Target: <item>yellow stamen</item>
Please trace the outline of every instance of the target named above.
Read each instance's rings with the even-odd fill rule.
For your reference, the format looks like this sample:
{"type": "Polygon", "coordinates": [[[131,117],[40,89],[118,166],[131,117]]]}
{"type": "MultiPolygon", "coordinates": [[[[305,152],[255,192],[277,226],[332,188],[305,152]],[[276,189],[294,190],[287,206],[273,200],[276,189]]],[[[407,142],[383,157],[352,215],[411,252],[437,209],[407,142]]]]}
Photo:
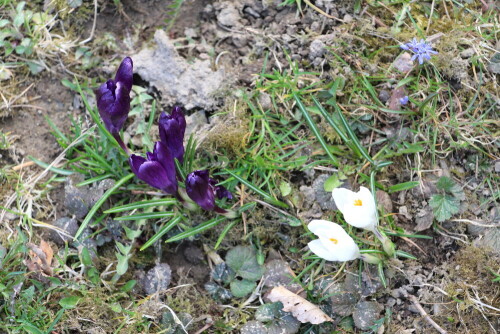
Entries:
{"type": "Polygon", "coordinates": [[[362,206],[363,204],[361,199],[358,199],[354,200],[354,206],[362,206]]]}
{"type": "Polygon", "coordinates": [[[328,239],[335,244],[338,244],[338,240],[333,238],[328,239]]]}

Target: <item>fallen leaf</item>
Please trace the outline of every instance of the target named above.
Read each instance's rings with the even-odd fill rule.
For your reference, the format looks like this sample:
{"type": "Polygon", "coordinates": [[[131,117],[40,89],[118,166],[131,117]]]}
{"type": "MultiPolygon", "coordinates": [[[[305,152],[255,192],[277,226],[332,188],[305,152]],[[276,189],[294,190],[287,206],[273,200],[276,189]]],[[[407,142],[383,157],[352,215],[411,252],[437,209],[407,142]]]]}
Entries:
{"type": "Polygon", "coordinates": [[[30,250],[30,260],[26,260],[26,264],[30,271],[40,272],[46,275],[52,275],[52,270],[51,265],[53,258],[53,251],[51,247],[48,243],[41,239],[40,246],[31,243],[27,243],[27,246],[30,250]]]}
{"type": "Polygon", "coordinates": [[[281,302],[283,305],[283,311],[287,312],[291,312],[293,316],[302,323],[320,324],[324,322],[329,322],[334,321],[319,308],[319,307],[311,303],[305,299],[293,293],[282,286],[279,286],[272,289],[266,297],[273,302],[281,302]]]}

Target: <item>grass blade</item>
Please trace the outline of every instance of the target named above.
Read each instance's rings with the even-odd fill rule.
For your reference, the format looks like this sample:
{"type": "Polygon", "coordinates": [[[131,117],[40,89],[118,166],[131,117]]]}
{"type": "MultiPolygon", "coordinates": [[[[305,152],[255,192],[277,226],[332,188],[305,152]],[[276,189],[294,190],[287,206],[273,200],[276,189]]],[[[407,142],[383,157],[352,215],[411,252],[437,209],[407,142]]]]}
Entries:
{"type": "Polygon", "coordinates": [[[319,131],[311,116],[302,102],[298,96],[293,92],[293,96],[300,110],[304,116],[311,130],[314,134],[321,145],[331,160],[333,165],[338,167],[339,165],[338,159],[332,154],[327,144],[322,136],[319,131]]]}
{"type": "Polygon", "coordinates": [[[147,248],[149,247],[157,241],[164,235],[174,227],[176,226],[178,222],[182,219],[182,216],[177,216],[172,219],[165,224],[165,225],[161,227],[159,231],[144,244],[140,249],[140,251],[142,251],[147,248]]]}
{"type": "Polygon", "coordinates": [[[225,217],[217,217],[210,220],[192,228],[186,231],[182,232],[175,236],[170,238],[166,241],[168,243],[181,240],[191,236],[193,236],[202,232],[206,230],[210,229],[214,227],[226,219],[225,217]]]}
{"type": "Polygon", "coordinates": [[[226,226],[225,227],[221,233],[214,247],[214,250],[217,250],[220,245],[220,244],[226,235],[240,220],[233,220],[231,223],[226,226]]]}
{"type": "Polygon", "coordinates": [[[114,220],[119,221],[138,220],[147,219],[160,219],[174,216],[175,214],[174,212],[170,211],[167,211],[163,212],[147,212],[128,216],[116,217],[115,216],[114,220]]]}
{"type": "Polygon", "coordinates": [[[87,215],[81,225],[74,237],[75,241],[79,237],[90,222],[90,221],[94,216],[97,211],[108,198],[120,187],[135,176],[136,174],[130,173],[118,181],[112,188],[108,189],[100,199],[96,202],[87,215]]]}
{"type": "Polygon", "coordinates": [[[388,192],[391,193],[407,190],[411,189],[419,185],[419,182],[417,181],[411,181],[407,182],[401,183],[388,187],[388,192]]]}
{"type": "Polygon", "coordinates": [[[238,181],[246,186],[255,192],[260,195],[267,201],[271,204],[279,206],[283,208],[288,208],[288,205],[280,201],[275,199],[270,195],[265,192],[254,185],[247,180],[232,172],[228,170],[224,170],[226,172],[238,180],[238,181]]]}
{"type": "Polygon", "coordinates": [[[47,169],[55,173],[66,176],[71,175],[75,172],[72,171],[54,167],[52,165],[50,168],[50,165],[35,158],[31,156],[28,156],[28,158],[41,167],[45,169],[47,169]]]}
{"type": "Polygon", "coordinates": [[[103,212],[107,214],[112,213],[117,213],[127,211],[131,211],[136,209],[147,208],[157,206],[166,206],[173,205],[178,203],[176,199],[168,198],[166,199],[157,199],[141,201],[115,207],[103,212]]]}

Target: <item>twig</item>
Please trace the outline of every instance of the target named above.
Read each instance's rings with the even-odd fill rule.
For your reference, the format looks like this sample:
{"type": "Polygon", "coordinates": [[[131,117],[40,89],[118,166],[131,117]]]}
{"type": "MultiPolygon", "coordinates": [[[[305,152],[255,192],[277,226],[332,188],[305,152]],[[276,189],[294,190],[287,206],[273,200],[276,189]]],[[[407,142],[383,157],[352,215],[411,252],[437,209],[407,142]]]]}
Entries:
{"type": "Polygon", "coordinates": [[[447,334],[447,331],[446,331],[439,326],[436,322],[434,322],[423,308],[414,295],[408,295],[408,297],[415,306],[419,312],[429,324],[431,324],[439,333],[443,334],[447,334]]]}
{"type": "Polygon", "coordinates": [[[325,16],[329,18],[334,19],[338,21],[343,23],[347,23],[347,22],[341,19],[334,16],[328,14],[313,4],[308,0],[304,0],[304,2],[316,11],[325,16]]]}

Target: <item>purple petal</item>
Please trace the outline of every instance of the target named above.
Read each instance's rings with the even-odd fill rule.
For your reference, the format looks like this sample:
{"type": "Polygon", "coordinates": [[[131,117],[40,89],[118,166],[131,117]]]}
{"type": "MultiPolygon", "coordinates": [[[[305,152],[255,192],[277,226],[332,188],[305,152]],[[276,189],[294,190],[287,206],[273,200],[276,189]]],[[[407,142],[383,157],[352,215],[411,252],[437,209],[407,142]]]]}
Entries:
{"type": "Polygon", "coordinates": [[[173,194],[177,193],[177,188],[176,169],[174,159],[169,149],[161,142],[156,142],[154,148],[154,154],[158,162],[160,162],[167,174],[167,177],[171,184],[168,193],[173,194]]]}
{"type": "Polygon", "coordinates": [[[181,163],[183,160],[184,152],[184,148],[183,144],[186,125],[186,123],[184,115],[179,107],[175,107],[173,110],[171,115],[164,113],[161,114],[159,122],[159,131],[161,140],[168,148],[172,154],[174,158],[177,158],[181,163]]]}
{"type": "Polygon", "coordinates": [[[147,183],[151,186],[158,189],[162,190],[170,194],[172,189],[172,184],[168,178],[167,173],[161,164],[157,161],[146,161],[141,165],[139,169],[139,173],[136,174],[138,178],[147,183]]]}
{"type": "Polygon", "coordinates": [[[233,199],[232,193],[222,186],[216,186],[215,188],[215,192],[218,199],[221,199],[225,197],[229,199],[233,199]]]}
{"type": "Polygon", "coordinates": [[[409,47],[405,44],[401,45],[400,44],[400,48],[404,50],[409,50],[409,47]]]}
{"type": "Polygon", "coordinates": [[[201,207],[205,210],[212,211],[215,207],[215,203],[214,192],[212,187],[209,183],[208,169],[201,171],[195,171],[189,174],[186,179],[186,191],[189,197],[201,207]]]}
{"type": "Polygon", "coordinates": [[[140,156],[133,154],[129,157],[129,163],[134,174],[138,175],[139,171],[141,165],[146,162],[146,159],[140,156]]]}
{"type": "Polygon", "coordinates": [[[122,82],[128,91],[129,92],[131,91],[133,80],[133,62],[131,58],[127,57],[122,60],[122,61],[118,69],[115,77],[115,81],[118,82],[122,82]]]}

